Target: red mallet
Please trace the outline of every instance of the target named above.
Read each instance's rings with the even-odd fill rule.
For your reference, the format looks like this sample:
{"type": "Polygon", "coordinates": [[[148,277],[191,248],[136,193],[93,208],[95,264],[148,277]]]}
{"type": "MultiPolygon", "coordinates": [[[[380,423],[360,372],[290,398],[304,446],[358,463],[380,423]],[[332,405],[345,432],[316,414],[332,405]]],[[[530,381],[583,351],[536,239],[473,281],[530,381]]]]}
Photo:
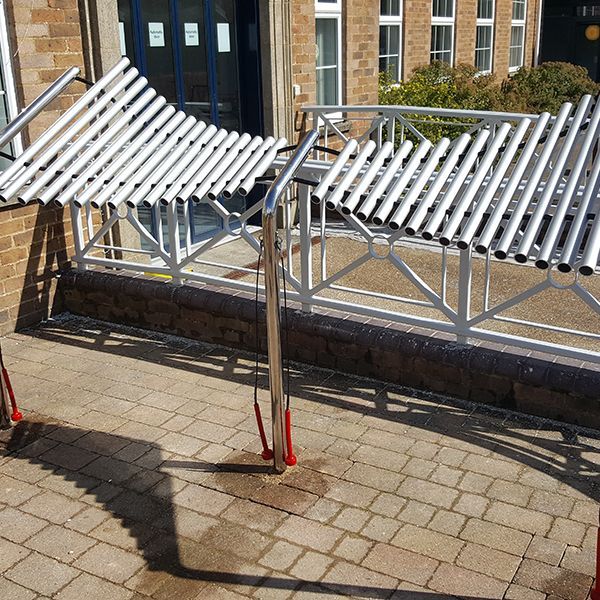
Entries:
{"type": "Polygon", "coordinates": [[[261,455],[264,460],[270,460],[273,458],[273,454],[272,450],[268,446],[268,444],[265,432],[261,414],[260,406],[257,401],[254,404],[254,409],[260,436],[263,449],[261,455]]]}
{"type": "Polygon", "coordinates": [[[285,463],[289,466],[293,466],[297,464],[297,458],[293,452],[292,440],[291,431],[291,415],[289,407],[285,412],[285,420],[286,438],[287,454],[285,457],[285,463]]]}
{"type": "MultiPolygon", "coordinates": [[[[600,525],[597,532],[596,562],[596,578],[594,587],[591,592],[590,596],[591,600],[600,600],[600,525]]],[[[599,514],[599,524],[600,522],[600,512],[599,514]]]]}
{"type": "Polygon", "coordinates": [[[2,355],[0,350],[0,367],[2,372],[2,376],[8,393],[12,409],[11,420],[15,422],[20,421],[23,417],[22,413],[18,409],[7,369],[5,367],[2,355]]]}

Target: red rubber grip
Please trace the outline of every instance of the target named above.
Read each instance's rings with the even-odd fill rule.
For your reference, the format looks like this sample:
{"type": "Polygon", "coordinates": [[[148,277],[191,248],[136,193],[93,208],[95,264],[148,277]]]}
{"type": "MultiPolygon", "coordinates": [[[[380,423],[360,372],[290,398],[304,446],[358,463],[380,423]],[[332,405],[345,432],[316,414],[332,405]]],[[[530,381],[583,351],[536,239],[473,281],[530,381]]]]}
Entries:
{"type": "Polygon", "coordinates": [[[269,449],[261,414],[260,406],[258,403],[254,403],[254,409],[256,418],[259,432],[263,449],[261,455],[264,460],[269,460],[273,458],[273,453],[271,449],[269,449]]]}
{"type": "Polygon", "coordinates": [[[289,466],[293,466],[297,464],[297,457],[294,455],[293,450],[291,430],[291,415],[289,407],[285,412],[285,428],[286,438],[287,454],[285,458],[285,463],[289,466]]]}
{"type": "Polygon", "coordinates": [[[2,367],[2,373],[3,377],[10,400],[12,409],[12,413],[11,418],[14,421],[18,421],[22,419],[23,415],[18,409],[9,376],[7,371],[5,367],[2,367]]]}

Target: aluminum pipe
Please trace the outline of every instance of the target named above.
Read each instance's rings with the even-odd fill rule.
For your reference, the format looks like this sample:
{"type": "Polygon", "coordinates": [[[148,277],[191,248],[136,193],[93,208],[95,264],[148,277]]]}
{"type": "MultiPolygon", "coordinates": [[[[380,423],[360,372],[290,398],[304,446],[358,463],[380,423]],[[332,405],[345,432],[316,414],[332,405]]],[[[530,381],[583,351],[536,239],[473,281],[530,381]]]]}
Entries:
{"type": "Polygon", "coordinates": [[[254,153],[250,156],[245,164],[241,166],[240,170],[233,176],[222,192],[225,198],[231,198],[236,192],[239,186],[242,182],[273,146],[277,143],[283,142],[280,147],[284,147],[287,142],[283,137],[276,141],[273,137],[268,136],[254,153]]]}
{"type": "Polygon", "coordinates": [[[239,186],[238,191],[242,196],[247,196],[254,187],[257,178],[263,176],[271,167],[280,149],[284,147],[287,143],[286,138],[281,138],[275,142],[275,143],[260,160],[239,186]]]}
{"type": "MultiPolygon", "coordinates": [[[[483,232],[479,235],[477,243],[475,247],[476,251],[483,254],[487,252],[497,232],[504,217],[504,215],[518,188],[521,183],[523,176],[539,144],[540,139],[546,129],[549,120],[551,115],[547,112],[541,114],[535,125],[535,126],[517,160],[501,195],[499,199],[493,207],[489,218],[484,228],[483,232]]],[[[468,224],[474,235],[479,227],[480,223],[468,224]]]]}
{"type": "Polygon", "coordinates": [[[488,144],[487,149],[480,161],[462,196],[453,208],[452,214],[443,228],[442,233],[439,239],[440,243],[445,246],[450,245],[465,216],[466,212],[470,209],[473,201],[476,195],[481,189],[482,184],[498,155],[500,149],[512,127],[509,123],[503,123],[498,129],[493,137],[488,144]]]}
{"type": "Polygon", "coordinates": [[[48,164],[70,141],[94,119],[98,116],[103,109],[114,99],[115,95],[122,91],[126,86],[137,77],[137,70],[131,69],[124,76],[109,92],[98,98],[88,110],[76,120],[51,143],[48,147],[41,149],[39,155],[16,176],[2,191],[0,198],[7,200],[13,197],[38,170],[48,164]]]}
{"type": "Polygon", "coordinates": [[[326,206],[331,210],[336,209],[340,203],[344,195],[348,190],[371,156],[376,148],[376,144],[373,140],[369,140],[363,147],[335,187],[326,199],[326,206]]]}
{"type": "MultiPolygon", "coordinates": [[[[585,135],[582,143],[577,145],[577,154],[575,162],[572,166],[567,183],[555,208],[551,223],[545,235],[536,259],[536,267],[544,269],[549,268],[550,258],[564,225],[564,220],[572,203],[581,178],[585,176],[585,170],[591,158],[593,147],[599,140],[600,112],[600,101],[597,101],[585,135]]],[[[577,208],[578,213],[581,209],[581,204],[577,208]]]]}
{"type": "MultiPolygon", "coordinates": [[[[421,169],[406,195],[402,200],[389,221],[388,226],[393,230],[397,230],[401,228],[414,203],[418,198],[429,181],[432,174],[439,165],[440,161],[450,145],[450,140],[447,138],[442,138],[432,151],[428,159],[421,169]]],[[[406,229],[406,232],[410,235],[414,235],[414,231],[406,229]]],[[[414,218],[410,221],[415,222],[414,218]]],[[[459,141],[462,146],[462,140],[459,141]]],[[[438,173],[438,179],[441,179],[438,173]]]]}
{"type": "Polygon", "coordinates": [[[514,158],[519,149],[520,144],[531,124],[531,119],[523,119],[519,123],[503,153],[501,159],[496,166],[492,176],[485,187],[476,204],[470,216],[464,225],[457,243],[457,247],[464,250],[468,248],[481,224],[487,210],[488,210],[496,192],[503,181],[506,173],[514,158]]]}
{"type": "Polygon", "coordinates": [[[347,199],[343,203],[341,209],[343,213],[348,215],[352,213],[361,200],[363,194],[368,188],[377,176],[386,159],[389,157],[393,150],[393,144],[390,142],[385,142],[372,160],[370,166],[361,178],[347,199]]]}
{"type": "Polygon", "coordinates": [[[174,118],[176,111],[174,107],[167,106],[148,124],[138,133],[136,129],[132,130],[128,139],[124,140],[123,146],[111,148],[107,150],[113,155],[102,161],[101,167],[105,166],[104,170],[94,169],[92,174],[95,178],[73,201],[76,206],[81,207],[88,203],[105,185],[110,183],[116,175],[140,150],[153,136],[160,135],[161,129],[174,118]]]}
{"type": "Polygon", "coordinates": [[[263,143],[263,139],[257,135],[248,143],[239,155],[216,180],[207,194],[208,198],[215,201],[233,177],[242,167],[259,146],[263,143]]]}
{"type": "MultiPolygon", "coordinates": [[[[116,154],[123,151],[124,145],[130,141],[144,127],[150,127],[149,121],[166,105],[166,98],[159,96],[135,118],[128,128],[117,137],[104,152],[96,156],[94,160],[86,167],[84,168],[74,180],[54,201],[58,206],[64,206],[97,175],[116,154]]],[[[44,195],[49,197],[54,190],[48,189],[44,191],[44,195]]],[[[103,148],[98,148],[95,152],[100,152],[103,148]]],[[[70,173],[66,173],[62,176],[70,176],[70,173]]]]}
{"type": "Polygon", "coordinates": [[[351,139],[346,144],[331,166],[322,178],[319,184],[314,190],[311,196],[311,201],[315,203],[320,203],[329,191],[329,187],[343,170],[350,157],[358,148],[358,143],[356,139],[351,139]]]}
{"type": "Polygon", "coordinates": [[[547,167],[564,126],[572,109],[572,103],[565,103],[561,108],[543,145],[542,150],[538,157],[534,168],[529,174],[527,183],[517,202],[494,252],[496,258],[505,259],[514,241],[521,224],[522,220],[537,189],[543,173],[547,167]]]}
{"type": "MultiPolygon", "coordinates": [[[[91,202],[92,207],[99,208],[109,200],[109,198],[137,173],[140,167],[146,163],[160,146],[185,119],[185,115],[180,112],[176,112],[165,124],[159,131],[152,130],[151,138],[145,145],[132,143],[127,149],[125,156],[120,157],[116,171],[101,190],[91,202]],[[131,159],[126,164],[124,158],[131,159]]],[[[105,173],[102,173],[103,179],[107,181],[105,173]]]]}
{"type": "Polygon", "coordinates": [[[533,245],[538,235],[539,229],[550,205],[558,184],[564,173],[565,168],[579,134],[579,128],[588,113],[592,98],[588,95],[583,97],[570,124],[568,133],[563,143],[561,150],[554,163],[549,177],[544,186],[544,191],[538,201],[522,236],[515,257],[515,261],[523,263],[527,261],[533,245]]]}
{"type": "Polygon", "coordinates": [[[161,145],[155,147],[153,153],[142,163],[138,164],[136,170],[129,175],[127,179],[123,181],[118,193],[106,202],[110,208],[115,209],[129,197],[142,182],[145,182],[170,154],[175,146],[180,142],[197,122],[196,118],[192,116],[188,116],[171,135],[166,138],[161,145]]]}
{"type": "Polygon", "coordinates": [[[392,181],[402,166],[403,161],[413,148],[413,143],[410,141],[404,141],[396,152],[390,163],[389,163],[377,182],[368,194],[357,213],[358,218],[362,221],[366,221],[371,214],[380,198],[390,185],[392,181]]]}
{"type": "Polygon", "coordinates": [[[37,139],[21,154],[13,162],[0,176],[0,189],[6,186],[9,181],[14,178],[17,174],[25,165],[34,156],[59,133],[63,131],[68,124],[84,109],[101,94],[106,90],[107,86],[115,80],[129,64],[128,58],[123,58],[112,68],[91,88],[86,92],[60,117],[37,139]]]}
{"type": "Polygon", "coordinates": [[[379,226],[383,224],[392,211],[395,203],[420,167],[421,161],[432,148],[432,143],[426,140],[421,142],[416,149],[398,178],[387,192],[380,206],[372,218],[373,223],[379,226]]]}
{"type": "MultiPolygon", "coordinates": [[[[79,166],[86,163],[87,159],[75,166],[78,160],[86,156],[91,156],[95,154],[94,145],[103,143],[99,141],[104,137],[101,133],[104,128],[108,127],[106,134],[116,134],[126,123],[126,119],[120,118],[114,123],[110,123],[131,100],[137,96],[146,85],[147,81],[143,78],[135,82],[133,86],[83,133],[47,166],[43,174],[37,177],[19,197],[19,202],[26,205],[45,186],[67,165],[76,173],[79,166]],[[86,146],[93,140],[95,144],[86,150],[86,146]],[[83,151],[82,156],[73,162],[76,156],[83,151]],[[100,134],[100,139],[93,139],[100,134]]],[[[155,90],[149,89],[141,96],[142,103],[134,102],[135,110],[130,114],[129,118],[138,111],[149,103],[156,95],[155,90]]],[[[40,203],[46,203],[40,198],[40,203]]],[[[107,135],[104,139],[110,139],[107,135]]]]}
{"type": "Polygon", "coordinates": [[[59,77],[45,90],[29,104],[26,108],[3,128],[0,132],[0,149],[8,143],[14,139],[28,124],[72,83],[79,74],[81,70],[76,67],[72,67],[59,77]]]}
{"type": "Polygon", "coordinates": [[[169,183],[173,181],[172,168],[191,147],[198,139],[206,128],[206,124],[202,121],[195,123],[185,136],[179,141],[168,155],[152,172],[146,180],[141,182],[139,186],[126,201],[128,206],[135,207],[142,203],[147,207],[153,206],[159,199],[169,183]]]}

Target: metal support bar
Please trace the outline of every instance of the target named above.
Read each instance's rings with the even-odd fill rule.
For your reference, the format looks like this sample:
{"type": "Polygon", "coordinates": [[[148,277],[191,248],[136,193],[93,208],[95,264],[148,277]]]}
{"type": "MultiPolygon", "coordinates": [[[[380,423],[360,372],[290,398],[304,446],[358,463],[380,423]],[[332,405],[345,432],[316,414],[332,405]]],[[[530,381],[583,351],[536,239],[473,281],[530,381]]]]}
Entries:
{"type": "Polygon", "coordinates": [[[284,428],[283,413],[283,399],[284,395],[280,322],[280,306],[278,273],[279,253],[277,248],[276,213],[283,193],[314,147],[319,137],[318,131],[312,130],[307,134],[281,170],[265,196],[262,218],[264,249],[265,297],[266,305],[267,337],[269,372],[269,380],[272,414],[273,450],[274,469],[278,473],[284,472],[286,468],[283,435],[284,428]]]}

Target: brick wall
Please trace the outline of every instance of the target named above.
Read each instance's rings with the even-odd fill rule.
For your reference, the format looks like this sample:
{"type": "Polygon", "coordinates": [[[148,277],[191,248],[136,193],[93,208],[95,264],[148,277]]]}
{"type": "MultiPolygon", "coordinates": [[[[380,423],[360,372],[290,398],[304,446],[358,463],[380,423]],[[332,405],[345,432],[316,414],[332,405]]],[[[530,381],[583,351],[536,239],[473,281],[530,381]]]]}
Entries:
{"type": "MultiPolygon", "coordinates": [[[[302,312],[296,303],[288,302],[289,341],[283,345],[293,360],[400,384],[410,387],[516,410],[600,429],[600,402],[597,391],[600,384],[600,371],[591,365],[550,356],[545,360],[502,345],[466,346],[447,341],[425,329],[410,328],[380,320],[328,311],[324,314],[302,312]]],[[[92,271],[83,272],[68,271],[58,281],[65,307],[72,313],[153,330],[171,333],[194,339],[253,351],[256,347],[253,293],[237,292],[234,296],[229,289],[193,285],[175,286],[150,277],[92,271]]],[[[265,313],[262,302],[259,308],[259,345],[262,353],[266,353],[265,313]]]]}
{"type": "MultiPolygon", "coordinates": [[[[55,302],[56,272],[68,264],[68,258],[72,252],[72,235],[62,210],[32,206],[14,206],[0,208],[0,333],[5,333],[47,317],[55,302]]],[[[83,62],[77,0],[6,0],[6,13],[19,108],[26,106],[69,66],[82,66],[83,62]]],[[[25,146],[40,135],[62,110],[70,106],[82,90],[81,84],[74,84],[31,124],[24,140],[25,146]]]]}
{"type": "Polygon", "coordinates": [[[476,35],[477,5],[477,1],[458,1],[456,7],[455,36],[455,64],[465,63],[470,64],[474,64],[476,35]]]}
{"type": "Polygon", "coordinates": [[[404,0],[404,51],[403,74],[405,79],[408,78],[414,69],[430,62],[431,30],[431,0],[404,0]]]}

